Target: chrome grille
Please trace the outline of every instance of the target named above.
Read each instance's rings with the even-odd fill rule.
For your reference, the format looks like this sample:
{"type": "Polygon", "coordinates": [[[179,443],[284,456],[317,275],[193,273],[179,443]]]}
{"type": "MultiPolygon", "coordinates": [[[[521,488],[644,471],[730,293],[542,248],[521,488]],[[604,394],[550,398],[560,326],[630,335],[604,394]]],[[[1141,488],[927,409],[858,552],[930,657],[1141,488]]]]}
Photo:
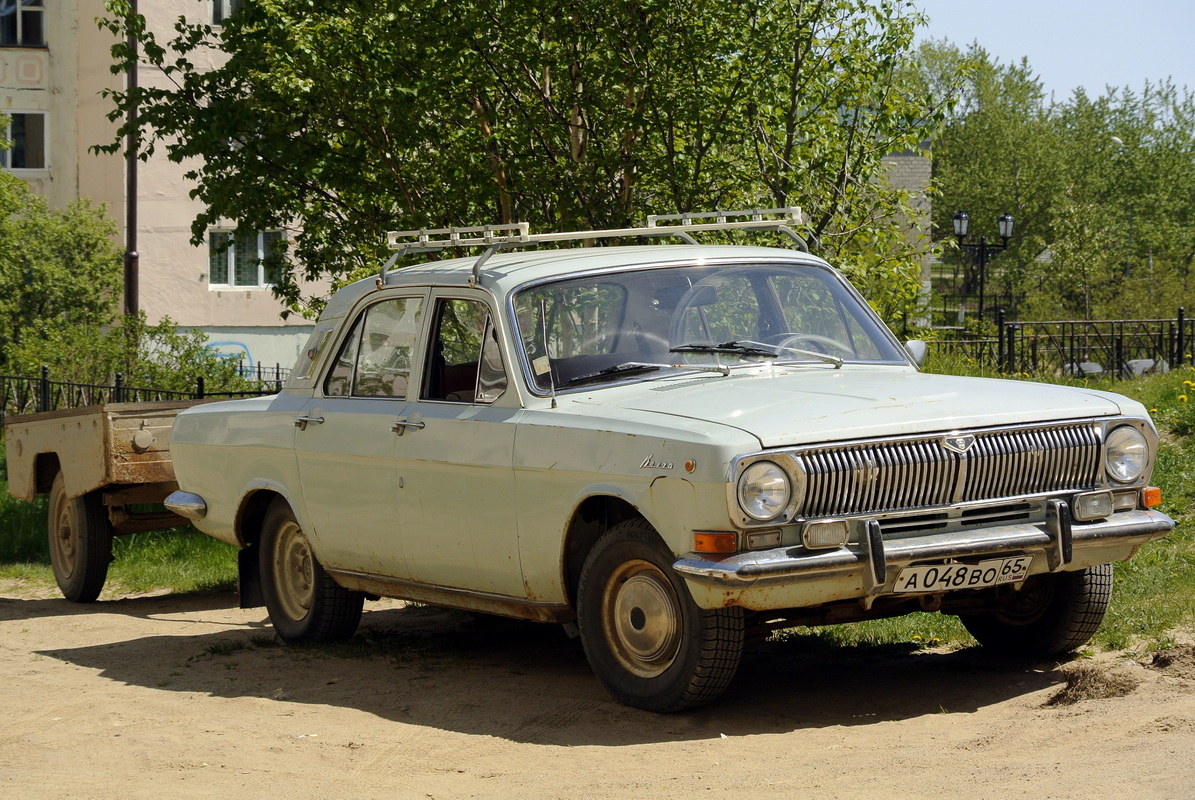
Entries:
{"type": "Polygon", "coordinates": [[[795,453],[794,457],[806,474],[806,488],[801,517],[837,516],[929,507],[1091,487],[1099,483],[1101,437],[1098,427],[1092,423],[1071,424],[1035,428],[972,432],[976,442],[962,455],[942,447],[942,436],[840,446],[795,453]]]}

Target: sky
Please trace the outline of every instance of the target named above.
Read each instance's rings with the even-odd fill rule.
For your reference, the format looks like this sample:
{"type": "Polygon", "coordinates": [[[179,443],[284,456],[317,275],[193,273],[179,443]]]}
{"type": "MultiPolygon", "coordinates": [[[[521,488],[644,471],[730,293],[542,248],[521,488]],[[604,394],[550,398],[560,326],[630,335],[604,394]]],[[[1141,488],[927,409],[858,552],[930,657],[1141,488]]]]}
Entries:
{"type": "Polygon", "coordinates": [[[962,47],[976,41],[1002,63],[1019,62],[1024,55],[1042,81],[1047,95],[1053,91],[1056,100],[1066,100],[1076,87],[1083,86],[1089,95],[1103,94],[1106,85],[1127,86],[1139,90],[1147,80],[1156,81],[1170,77],[1177,86],[1195,89],[1195,0],[997,0],[917,0],[931,20],[918,39],[945,38],[962,47]]]}

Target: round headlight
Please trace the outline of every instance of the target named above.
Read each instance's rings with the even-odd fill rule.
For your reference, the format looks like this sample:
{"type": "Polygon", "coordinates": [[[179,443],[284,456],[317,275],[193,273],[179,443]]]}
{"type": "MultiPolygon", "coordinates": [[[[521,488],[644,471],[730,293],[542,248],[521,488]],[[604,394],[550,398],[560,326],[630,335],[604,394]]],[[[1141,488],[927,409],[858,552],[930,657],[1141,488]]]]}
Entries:
{"type": "Polygon", "coordinates": [[[1112,430],[1108,435],[1105,442],[1105,452],[1108,476],[1117,482],[1128,483],[1137,480],[1144,474],[1148,460],[1148,444],[1142,433],[1133,427],[1125,425],[1112,430]]]}
{"type": "Polygon", "coordinates": [[[738,482],[737,493],[739,505],[746,514],[756,520],[765,521],[773,519],[781,514],[788,506],[791,496],[791,483],[785,471],[776,464],[769,461],[760,461],[752,464],[744,470],[738,482]]]}

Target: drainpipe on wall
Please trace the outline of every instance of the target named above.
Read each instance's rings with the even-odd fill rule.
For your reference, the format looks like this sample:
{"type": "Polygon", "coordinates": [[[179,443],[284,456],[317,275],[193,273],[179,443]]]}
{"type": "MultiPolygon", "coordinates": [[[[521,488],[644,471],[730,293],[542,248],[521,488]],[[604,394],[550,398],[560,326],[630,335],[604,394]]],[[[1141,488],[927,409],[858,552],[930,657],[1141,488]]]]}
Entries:
{"type": "MultiPolygon", "coordinates": [[[[136,316],[139,312],[139,255],[137,251],[138,211],[138,168],[136,127],[138,120],[138,108],[135,102],[129,106],[127,120],[130,130],[126,144],[126,251],[124,255],[124,313],[129,316],[136,316]]],[[[132,66],[127,75],[127,89],[131,94],[138,86],[138,75],[139,43],[131,29],[126,41],[133,54],[132,66]]],[[[135,18],[138,13],[138,0],[131,0],[131,14],[135,18]]]]}

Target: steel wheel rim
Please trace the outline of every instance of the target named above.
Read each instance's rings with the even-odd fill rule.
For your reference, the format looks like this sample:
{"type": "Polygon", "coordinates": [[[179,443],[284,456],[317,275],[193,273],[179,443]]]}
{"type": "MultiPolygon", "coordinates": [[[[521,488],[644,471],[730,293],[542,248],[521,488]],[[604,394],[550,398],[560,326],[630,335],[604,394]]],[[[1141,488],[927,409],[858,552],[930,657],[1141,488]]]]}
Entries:
{"type": "Polygon", "coordinates": [[[606,585],[603,597],[603,628],[611,651],[623,667],[638,677],[653,678],[665,672],[675,661],[683,634],[683,621],[680,601],[667,576],[655,565],[643,560],[633,560],[623,564],[612,574],[606,585]]]}
{"type": "Polygon", "coordinates": [[[1044,615],[1054,597],[1055,589],[1053,575],[1040,575],[1030,577],[1019,591],[1009,591],[1005,605],[994,615],[1004,623],[1014,625],[1026,625],[1034,623],[1044,615]]]}
{"type": "Polygon", "coordinates": [[[315,582],[314,561],[308,541],[297,523],[288,520],[278,530],[273,551],[272,566],[276,598],[283,612],[288,618],[296,621],[304,619],[310,611],[315,595],[315,582]]]}
{"type": "Polygon", "coordinates": [[[68,579],[72,576],[75,566],[75,556],[79,543],[79,535],[69,499],[62,493],[55,497],[52,518],[55,524],[50,536],[52,560],[62,578],[68,579]]]}

